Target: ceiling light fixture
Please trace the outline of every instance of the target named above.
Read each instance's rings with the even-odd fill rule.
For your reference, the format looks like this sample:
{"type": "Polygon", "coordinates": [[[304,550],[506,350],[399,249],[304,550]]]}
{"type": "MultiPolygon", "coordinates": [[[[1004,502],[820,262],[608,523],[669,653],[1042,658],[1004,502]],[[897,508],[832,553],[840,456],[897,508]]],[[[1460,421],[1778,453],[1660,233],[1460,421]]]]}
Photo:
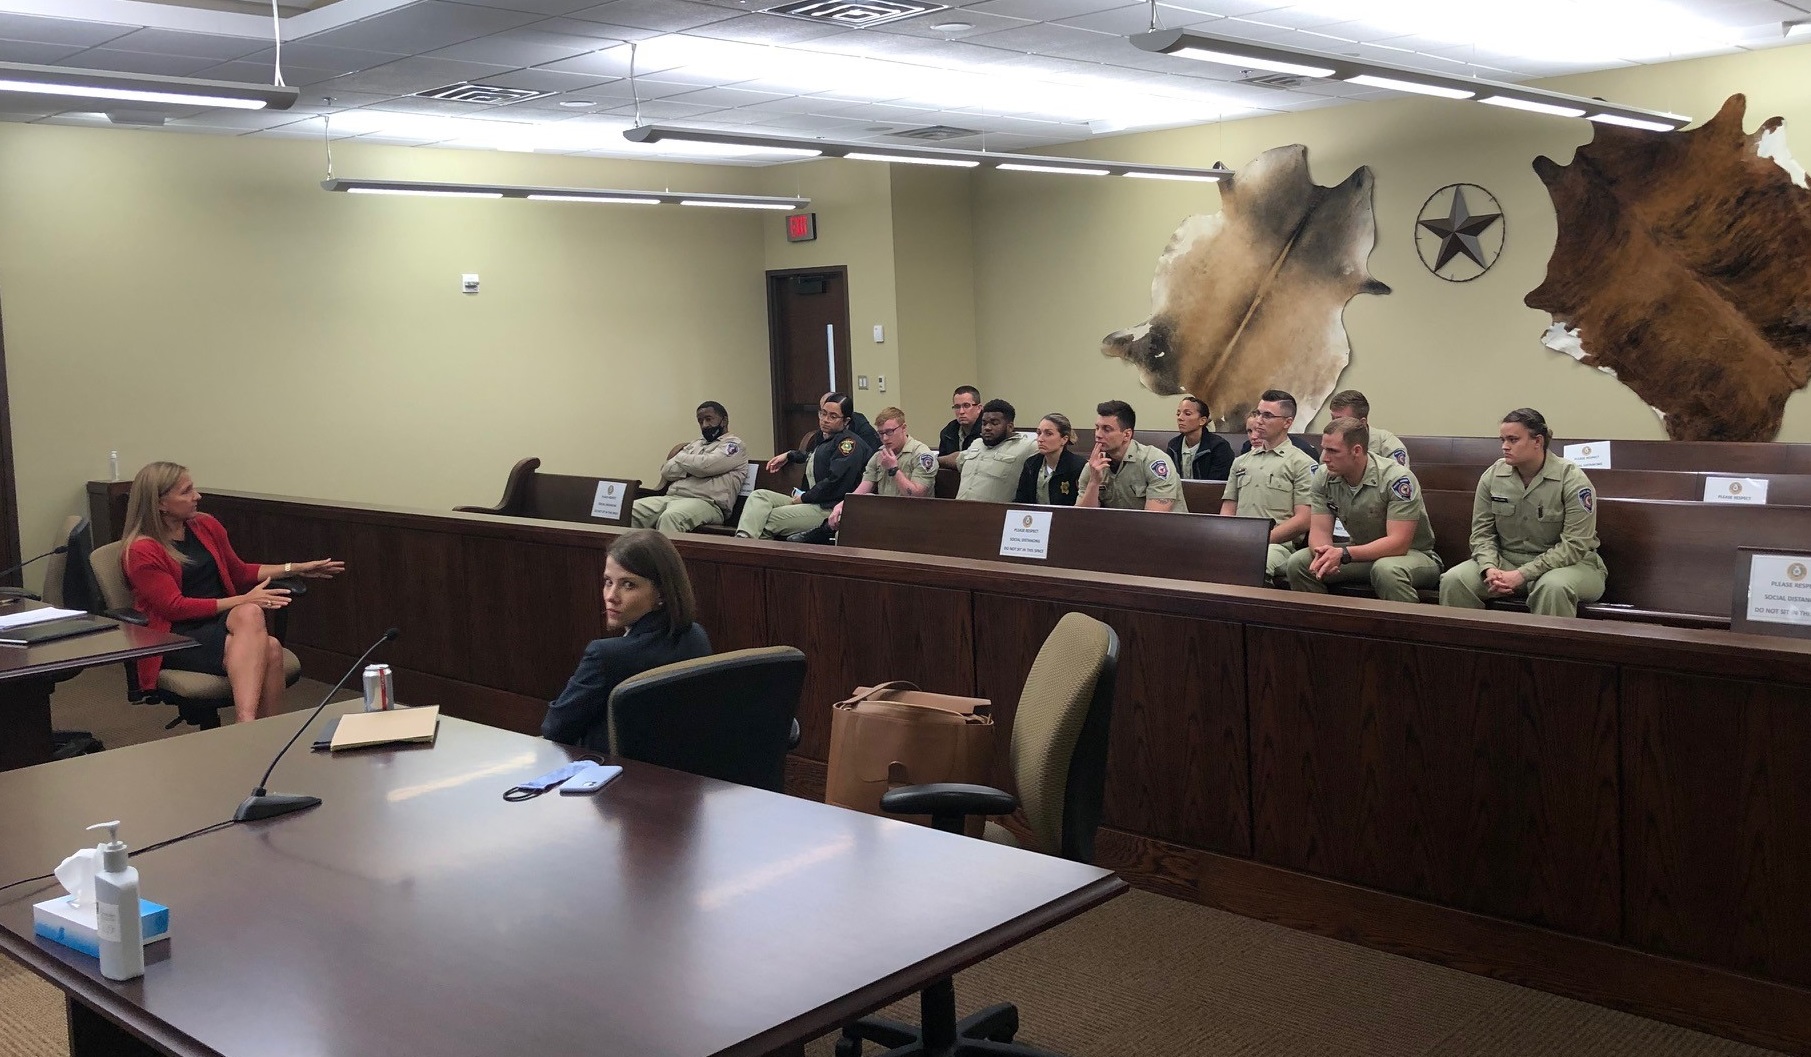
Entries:
{"type": "Polygon", "coordinates": [[[1553,116],[1582,117],[1592,113],[1592,120],[1664,131],[1673,131],[1691,123],[1690,117],[1507,83],[1447,75],[1351,56],[1251,42],[1193,30],[1163,30],[1131,35],[1129,42],[1144,51],[1190,58],[1238,68],[1262,69],[1314,77],[1329,77],[1360,85],[1408,93],[1474,101],[1553,116]]]}
{"type": "Polygon", "coordinates": [[[529,185],[481,184],[339,178],[330,177],[320,183],[324,190],[342,193],[472,198],[508,198],[529,200],[610,204],[668,204],[785,210],[803,209],[810,204],[810,199],[793,197],[535,186],[529,185]]]}
{"type": "Polygon", "coordinates": [[[1223,167],[1199,168],[1138,164],[1114,161],[1025,154],[1002,153],[938,147],[900,147],[870,143],[786,137],[731,131],[656,125],[643,125],[624,131],[625,138],[635,143],[692,142],[768,151],[810,147],[815,154],[838,158],[973,168],[982,166],[1005,170],[1085,175],[1139,175],[1143,178],[1213,181],[1234,175],[1223,167]]]}
{"type": "Polygon", "coordinates": [[[1782,36],[1788,38],[1796,36],[1811,35],[1811,21],[1789,21],[1781,23],[1782,36]]]}
{"type": "Polygon", "coordinates": [[[0,92],[208,107],[287,110],[299,99],[299,90],[292,87],[178,77],[0,62],[0,92]]]}
{"type": "Polygon", "coordinates": [[[1603,113],[1597,113],[1588,115],[1588,120],[1599,123],[1651,131],[1674,131],[1674,126],[1667,124],[1615,114],[1603,113]]]}

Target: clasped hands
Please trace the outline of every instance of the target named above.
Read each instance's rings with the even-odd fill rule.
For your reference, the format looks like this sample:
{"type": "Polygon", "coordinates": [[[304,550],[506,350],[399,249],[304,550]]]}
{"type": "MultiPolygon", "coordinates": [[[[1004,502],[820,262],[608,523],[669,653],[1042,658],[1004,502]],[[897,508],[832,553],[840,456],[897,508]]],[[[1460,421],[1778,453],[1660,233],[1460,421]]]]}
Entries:
{"type": "Polygon", "coordinates": [[[1488,594],[1494,597],[1512,595],[1526,584],[1526,576],[1516,570],[1504,570],[1493,568],[1483,569],[1483,578],[1488,594]]]}

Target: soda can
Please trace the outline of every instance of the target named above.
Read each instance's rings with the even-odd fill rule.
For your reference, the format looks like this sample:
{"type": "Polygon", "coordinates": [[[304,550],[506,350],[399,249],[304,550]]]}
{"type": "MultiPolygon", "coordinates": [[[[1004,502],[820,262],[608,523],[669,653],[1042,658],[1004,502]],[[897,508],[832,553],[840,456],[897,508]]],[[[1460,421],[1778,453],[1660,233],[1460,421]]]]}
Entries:
{"type": "Polygon", "coordinates": [[[378,663],[365,666],[363,674],[364,710],[368,712],[390,710],[395,707],[392,670],[388,664],[378,663]]]}

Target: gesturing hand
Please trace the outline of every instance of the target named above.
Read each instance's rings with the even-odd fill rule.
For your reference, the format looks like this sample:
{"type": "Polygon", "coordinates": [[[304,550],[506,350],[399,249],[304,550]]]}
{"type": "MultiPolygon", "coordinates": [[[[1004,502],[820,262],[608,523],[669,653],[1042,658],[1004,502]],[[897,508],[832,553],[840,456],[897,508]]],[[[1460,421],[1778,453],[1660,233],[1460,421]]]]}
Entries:
{"type": "Polygon", "coordinates": [[[292,573],[307,578],[330,578],[345,571],[345,562],[329,558],[294,564],[292,573]]]}
{"type": "Polygon", "coordinates": [[[768,460],[765,466],[766,470],[770,473],[777,473],[787,463],[789,453],[783,452],[768,460]]]}
{"type": "Polygon", "coordinates": [[[246,593],[243,597],[244,602],[256,605],[265,609],[277,609],[288,605],[290,601],[290,590],[282,588],[270,588],[270,579],[266,578],[246,593]]]}

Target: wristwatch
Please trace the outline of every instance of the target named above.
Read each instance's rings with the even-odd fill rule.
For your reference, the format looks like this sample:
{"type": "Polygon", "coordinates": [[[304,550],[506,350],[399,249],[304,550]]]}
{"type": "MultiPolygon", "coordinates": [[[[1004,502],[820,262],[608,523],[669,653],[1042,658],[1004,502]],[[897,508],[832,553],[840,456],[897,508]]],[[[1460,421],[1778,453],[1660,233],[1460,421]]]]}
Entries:
{"type": "Polygon", "coordinates": [[[1348,563],[1352,560],[1351,557],[1349,547],[1341,547],[1341,553],[1340,564],[1343,565],[1348,563]]]}
{"type": "Polygon", "coordinates": [[[897,475],[898,467],[896,466],[885,469],[887,476],[892,477],[897,475]]]}

